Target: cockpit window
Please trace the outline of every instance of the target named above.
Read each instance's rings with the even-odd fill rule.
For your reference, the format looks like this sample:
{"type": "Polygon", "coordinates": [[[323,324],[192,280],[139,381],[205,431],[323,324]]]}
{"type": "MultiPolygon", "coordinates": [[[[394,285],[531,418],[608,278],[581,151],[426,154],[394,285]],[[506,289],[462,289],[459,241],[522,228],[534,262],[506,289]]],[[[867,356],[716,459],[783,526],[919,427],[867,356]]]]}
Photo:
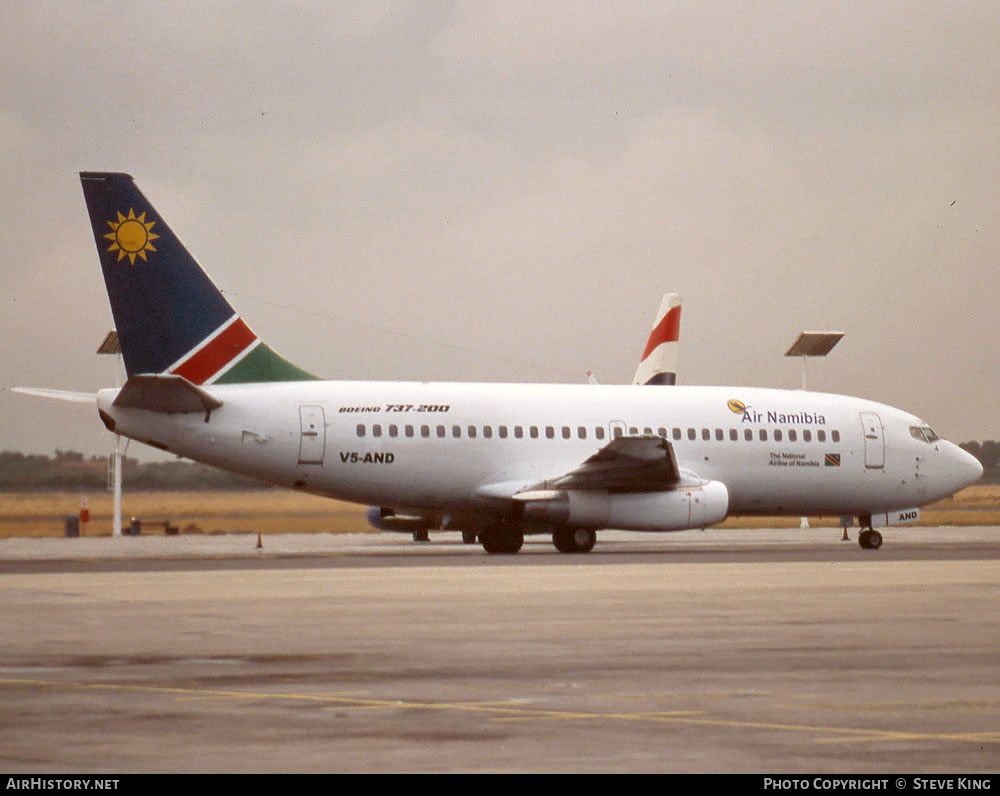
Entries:
{"type": "Polygon", "coordinates": [[[939,439],[938,435],[929,427],[926,426],[922,427],[912,426],[909,429],[911,435],[916,439],[924,442],[931,443],[939,439]]]}

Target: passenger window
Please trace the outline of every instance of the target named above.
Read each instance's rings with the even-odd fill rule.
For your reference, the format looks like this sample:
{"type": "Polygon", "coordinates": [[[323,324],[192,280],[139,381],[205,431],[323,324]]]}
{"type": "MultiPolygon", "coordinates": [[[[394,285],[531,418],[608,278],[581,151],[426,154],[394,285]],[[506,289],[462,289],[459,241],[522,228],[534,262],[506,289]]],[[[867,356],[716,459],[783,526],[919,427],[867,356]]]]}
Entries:
{"type": "Polygon", "coordinates": [[[411,425],[406,425],[404,428],[404,432],[406,437],[411,438],[414,436],[414,427],[411,425]]]}
{"type": "Polygon", "coordinates": [[[682,430],[678,427],[674,427],[672,431],[673,439],[676,440],[680,440],[682,437],[682,430]]]}
{"type": "Polygon", "coordinates": [[[744,435],[745,441],[753,441],[753,433],[752,429],[748,428],[744,430],[744,435]]]}
{"type": "Polygon", "coordinates": [[[551,426],[547,426],[545,429],[545,436],[549,439],[553,439],[555,435],[554,428],[551,426]]]}
{"type": "Polygon", "coordinates": [[[809,443],[807,442],[811,442],[811,430],[807,429],[803,429],[803,441],[809,443]]]}
{"type": "Polygon", "coordinates": [[[421,436],[427,439],[430,435],[430,427],[427,425],[421,425],[421,436]]]}
{"type": "Polygon", "coordinates": [[[638,428],[636,427],[630,427],[629,430],[629,435],[635,437],[633,436],[638,436],[638,428]]]}
{"type": "Polygon", "coordinates": [[[689,440],[694,441],[696,438],[696,429],[692,428],[688,428],[687,436],[689,440]]]}
{"type": "Polygon", "coordinates": [[[538,427],[534,426],[530,426],[529,430],[529,434],[532,439],[537,439],[539,435],[538,427]]]}
{"type": "Polygon", "coordinates": [[[737,441],[738,439],[738,433],[737,429],[731,427],[729,436],[731,441],[737,441]]]}
{"type": "Polygon", "coordinates": [[[595,428],[595,437],[599,440],[603,440],[605,437],[605,431],[603,427],[599,426],[595,428]]]}
{"type": "Polygon", "coordinates": [[[651,436],[653,435],[652,428],[650,427],[645,427],[643,433],[647,436],[651,436]]]}
{"type": "Polygon", "coordinates": [[[381,437],[382,433],[382,428],[380,424],[373,424],[373,437],[381,437]]]}
{"type": "Polygon", "coordinates": [[[759,437],[760,441],[767,441],[768,437],[766,429],[760,429],[759,432],[759,437]]]}
{"type": "Polygon", "coordinates": [[[446,434],[446,430],[444,425],[438,425],[436,428],[437,438],[444,438],[446,434]]]}
{"type": "Polygon", "coordinates": [[[520,439],[524,437],[523,431],[523,427],[519,426],[514,426],[514,434],[515,438],[520,439]]]}
{"type": "Polygon", "coordinates": [[[660,426],[657,430],[657,435],[662,438],[666,438],[667,436],[667,432],[666,428],[660,426]]]}
{"type": "Polygon", "coordinates": [[[587,435],[587,431],[584,426],[580,426],[577,430],[579,439],[586,439],[587,435]]]}
{"type": "Polygon", "coordinates": [[[707,441],[711,440],[711,431],[707,428],[702,428],[702,440],[707,441]]]}
{"type": "Polygon", "coordinates": [[[508,437],[508,429],[506,425],[501,425],[498,430],[499,432],[499,437],[505,439],[508,437]]]}
{"type": "Polygon", "coordinates": [[[833,442],[839,442],[840,440],[840,435],[838,430],[833,430],[831,433],[831,438],[833,442]]]}
{"type": "Polygon", "coordinates": [[[817,441],[823,443],[821,442],[825,442],[826,437],[825,432],[824,430],[818,430],[817,433],[817,441]]]}
{"type": "Polygon", "coordinates": [[[398,427],[394,424],[390,424],[388,428],[389,436],[392,437],[398,437],[398,427]]]}
{"type": "Polygon", "coordinates": [[[623,436],[623,429],[619,426],[615,426],[613,430],[613,434],[614,438],[619,438],[623,436]]]}
{"type": "Polygon", "coordinates": [[[364,437],[366,433],[366,428],[364,424],[358,424],[356,427],[356,432],[358,437],[364,437]]]}
{"type": "Polygon", "coordinates": [[[775,429],[774,432],[774,441],[778,442],[782,441],[782,431],[779,429],[775,429]]]}
{"type": "Polygon", "coordinates": [[[788,432],[788,437],[790,442],[797,442],[797,431],[794,429],[790,429],[788,432]]]}
{"type": "Polygon", "coordinates": [[[483,437],[489,439],[487,438],[492,438],[492,427],[488,425],[483,427],[483,437]]]}
{"type": "Polygon", "coordinates": [[[567,426],[562,426],[562,437],[565,439],[569,439],[571,436],[571,429],[567,426]]]}
{"type": "Polygon", "coordinates": [[[468,438],[477,438],[477,427],[471,424],[468,428],[468,438]]]}
{"type": "Polygon", "coordinates": [[[722,428],[717,428],[715,432],[715,437],[717,441],[724,441],[724,434],[722,428]]]}
{"type": "Polygon", "coordinates": [[[453,425],[452,432],[454,438],[461,438],[461,427],[457,425],[453,425]]]}

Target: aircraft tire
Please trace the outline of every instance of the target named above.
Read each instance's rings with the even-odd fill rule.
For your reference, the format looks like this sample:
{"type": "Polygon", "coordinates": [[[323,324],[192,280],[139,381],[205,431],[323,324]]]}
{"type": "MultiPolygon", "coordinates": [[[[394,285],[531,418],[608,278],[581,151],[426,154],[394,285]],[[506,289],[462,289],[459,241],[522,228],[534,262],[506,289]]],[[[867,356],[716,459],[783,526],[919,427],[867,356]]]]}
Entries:
{"type": "Polygon", "coordinates": [[[553,533],[553,543],[558,551],[564,553],[585,553],[591,551],[596,542],[596,532],[591,529],[581,528],[558,528],[553,533]]]}
{"type": "Polygon", "coordinates": [[[477,534],[473,531],[462,531],[462,540],[463,544],[474,544],[477,540],[477,534]]]}
{"type": "Polygon", "coordinates": [[[490,526],[479,538],[485,551],[491,554],[516,554],[521,549],[524,539],[522,530],[514,525],[506,523],[490,526]]]}
{"type": "Polygon", "coordinates": [[[872,529],[868,529],[860,533],[858,539],[859,545],[864,549],[877,549],[881,547],[883,540],[881,533],[872,529]]]}

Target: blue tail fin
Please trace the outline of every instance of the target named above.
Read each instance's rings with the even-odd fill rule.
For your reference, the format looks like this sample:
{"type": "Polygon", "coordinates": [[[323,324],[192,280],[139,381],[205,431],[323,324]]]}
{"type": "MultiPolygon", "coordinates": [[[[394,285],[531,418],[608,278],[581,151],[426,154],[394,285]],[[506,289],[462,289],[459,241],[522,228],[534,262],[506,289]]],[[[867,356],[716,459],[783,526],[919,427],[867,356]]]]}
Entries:
{"type": "Polygon", "coordinates": [[[84,172],[80,175],[127,374],[175,372],[196,384],[302,380],[315,378],[272,352],[246,325],[127,174],[84,172]]]}

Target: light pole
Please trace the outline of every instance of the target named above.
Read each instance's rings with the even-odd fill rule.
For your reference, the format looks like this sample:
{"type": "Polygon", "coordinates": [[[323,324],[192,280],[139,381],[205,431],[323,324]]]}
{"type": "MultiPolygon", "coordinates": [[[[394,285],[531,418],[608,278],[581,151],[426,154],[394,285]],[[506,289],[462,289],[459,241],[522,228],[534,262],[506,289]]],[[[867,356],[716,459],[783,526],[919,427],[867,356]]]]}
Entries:
{"type": "Polygon", "coordinates": [[[801,357],[802,367],[802,390],[806,390],[806,357],[826,357],[846,333],[835,331],[803,331],[786,353],[785,357],[801,357]]]}
{"type": "MultiPolygon", "coordinates": [[[[114,449],[112,455],[113,505],[112,536],[121,536],[121,504],[122,482],[122,456],[120,446],[120,435],[116,434],[114,449]]],[[[110,330],[97,350],[97,354],[121,356],[121,349],[116,330],[110,330]]]]}
{"type": "MultiPolygon", "coordinates": [[[[785,354],[786,357],[801,357],[801,388],[804,392],[807,388],[806,369],[806,361],[808,357],[826,357],[846,333],[835,331],[803,331],[785,354]]],[[[810,528],[807,517],[802,517],[800,527],[804,529],[810,528]]]]}

